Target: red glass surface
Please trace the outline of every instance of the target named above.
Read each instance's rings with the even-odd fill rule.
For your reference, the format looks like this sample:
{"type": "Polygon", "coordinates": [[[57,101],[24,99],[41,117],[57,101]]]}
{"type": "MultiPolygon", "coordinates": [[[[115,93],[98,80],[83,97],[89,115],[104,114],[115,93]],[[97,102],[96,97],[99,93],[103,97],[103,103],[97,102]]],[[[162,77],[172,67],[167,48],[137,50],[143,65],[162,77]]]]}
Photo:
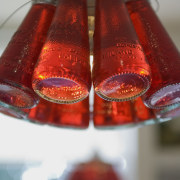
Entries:
{"type": "Polygon", "coordinates": [[[148,108],[145,106],[141,97],[140,97],[136,99],[132,102],[132,103],[134,107],[133,110],[134,108],[134,122],[136,122],[136,123],[145,121],[149,120],[156,119],[154,112],[152,109],[148,108]]]}
{"type": "Polygon", "coordinates": [[[87,128],[89,125],[89,100],[87,97],[86,99],[80,102],[73,104],[69,105],[63,104],[57,104],[41,99],[40,100],[39,104],[34,108],[30,110],[28,117],[28,119],[34,122],[43,123],[41,124],[46,124],[63,127],[79,128],[82,129],[87,128]]]}
{"type": "Polygon", "coordinates": [[[87,13],[87,7],[86,0],[59,0],[59,2],[55,16],[52,24],[50,28],[49,35],[41,53],[40,57],[34,72],[33,83],[33,89],[43,98],[53,102],[60,103],[73,103],[81,100],[88,96],[90,90],[91,84],[91,80],[89,58],[89,43],[88,36],[87,13]]]}
{"type": "Polygon", "coordinates": [[[180,56],[179,52],[176,48],[169,36],[160,22],[147,0],[137,0],[135,1],[131,1],[127,3],[127,6],[133,23],[150,65],[152,73],[152,84],[150,88],[144,96],[144,101],[146,105],[152,108],[161,108],[180,102],[180,56]]]}
{"type": "Polygon", "coordinates": [[[94,55],[93,76],[93,80],[95,91],[98,95],[105,99],[112,101],[123,101],[132,99],[141,95],[149,88],[150,84],[150,73],[149,66],[146,60],[145,56],[134,29],[123,0],[97,0],[96,3],[95,29],[94,36],[94,55]]]}
{"type": "Polygon", "coordinates": [[[157,119],[155,115],[154,110],[151,109],[146,107],[143,102],[142,98],[138,98],[132,101],[120,102],[113,102],[107,101],[102,99],[96,95],[95,94],[94,103],[94,112],[93,116],[94,126],[98,128],[112,128],[120,127],[124,128],[125,127],[130,127],[142,125],[146,125],[158,123],[163,121],[159,119],[157,119]]]}
{"type": "Polygon", "coordinates": [[[133,121],[133,111],[131,103],[131,101],[121,102],[113,102],[107,101],[101,98],[95,94],[94,99],[94,114],[93,116],[94,126],[98,128],[115,127],[119,125],[123,125],[132,123],[133,121]]]}
{"type": "Polygon", "coordinates": [[[53,104],[43,99],[40,99],[40,100],[37,106],[31,109],[30,109],[27,119],[32,121],[35,122],[44,124],[48,123],[52,121],[52,110],[53,112],[52,108],[53,104]]]}
{"type": "Polygon", "coordinates": [[[42,4],[34,4],[31,8],[24,20],[12,38],[10,42],[2,55],[0,59],[0,102],[3,107],[3,103],[11,105],[15,107],[24,108],[30,108],[34,106],[38,103],[38,98],[36,94],[33,90],[31,82],[34,66],[36,62],[39,55],[47,34],[53,15],[55,10],[55,6],[49,4],[45,4],[41,3],[42,4]]]}
{"type": "Polygon", "coordinates": [[[70,172],[69,178],[66,179],[70,180],[121,180],[121,178],[116,172],[114,169],[113,165],[109,164],[106,163],[98,159],[94,159],[90,161],[85,163],[79,164],[78,164],[72,172],[70,172]]]}
{"type": "Polygon", "coordinates": [[[54,104],[53,109],[53,124],[62,126],[67,127],[85,128],[88,128],[89,124],[90,113],[89,112],[89,98],[87,98],[83,100],[83,101],[72,104],[54,104]]]}

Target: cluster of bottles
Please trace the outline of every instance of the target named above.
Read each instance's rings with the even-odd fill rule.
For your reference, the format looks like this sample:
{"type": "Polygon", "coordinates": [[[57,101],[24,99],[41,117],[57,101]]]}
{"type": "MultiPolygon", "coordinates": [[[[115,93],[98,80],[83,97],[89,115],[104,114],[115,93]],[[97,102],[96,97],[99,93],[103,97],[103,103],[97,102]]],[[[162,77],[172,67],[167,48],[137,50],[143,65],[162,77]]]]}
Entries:
{"type": "Polygon", "coordinates": [[[95,127],[115,127],[123,125],[142,124],[161,121],[163,117],[164,119],[180,116],[180,54],[155,14],[147,0],[130,0],[125,3],[123,0],[96,0],[95,15],[94,47],[93,52],[94,58],[92,74],[91,74],[89,56],[90,58],[87,12],[87,4],[86,0],[33,0],[32,6],[24,20],[12,38],[4,52],[0,58],[0,111],[5,114],[19,118],[27,119],[31,121],[58,126],[84,128],[88,128],[90,116],[93,112],[93,118],[95,127]],[[89,101],[88,97],[91,87],[92,80],[95,92],[94,99],[94,110],[91,114],[89,110],[89,101]]]}

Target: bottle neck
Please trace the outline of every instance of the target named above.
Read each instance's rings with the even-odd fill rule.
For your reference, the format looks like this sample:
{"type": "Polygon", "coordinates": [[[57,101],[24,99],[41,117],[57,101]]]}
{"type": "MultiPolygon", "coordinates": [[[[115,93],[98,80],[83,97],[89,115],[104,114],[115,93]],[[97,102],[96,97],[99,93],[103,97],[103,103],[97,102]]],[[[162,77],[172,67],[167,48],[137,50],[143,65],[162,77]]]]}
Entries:
{"type": "Polygon", "coordinates": [[[46,4],[50,4],[56,6],[57,6],[58,0],[32,0],[32,3],[35,4],[41,4],[39,3],[46,4]]]}

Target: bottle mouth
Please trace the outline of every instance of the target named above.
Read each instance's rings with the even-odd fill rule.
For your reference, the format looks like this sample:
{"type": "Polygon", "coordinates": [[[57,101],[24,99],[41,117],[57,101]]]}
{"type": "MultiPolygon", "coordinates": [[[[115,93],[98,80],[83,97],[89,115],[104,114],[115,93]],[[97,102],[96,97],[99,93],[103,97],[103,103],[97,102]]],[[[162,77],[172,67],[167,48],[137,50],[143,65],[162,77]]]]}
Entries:
{"type": "Polygon", "coordinates": [[[120,74],[112,76],[109,78],[108,78],[95,87],[95,92],[102,98],[109,101],[114,101],[118,102],[132,100],[140,96],[146,92],[149,89],[150,85],[150,78],[148,78],[148,76],[141,75],[134,73],[122,73],[124,74],[120,74]]]}
{"type": "Polygon", "coordinates": [[[145,102],[146,106],[147,106],[153,109],[159,109],[167,107],[175,104],[180,103],[180,83],[176,83],[178,84],[174,84],[166,86],[162,88],[150,96],[150,97],[147,101],[147,98],[145,98],[145,102]]]}
{"type": "Polygon", "coordinates": [[[37,105],[39,100],[37,95],[34,92],[34,91],[28,88],[21,85],[17,84],[16,83],[2,80],[0,80],[0,105],[5,107],[9,106],[11,109],[11,107],[22,108],[31,108],[37,105]]]}
{"type": "Polygon", "coordinates": [[[78,102],[84,99],[88,96],[89,92],[89,90],[87,86],[84,83],[80,82],[76,82],[73,80],[67,78],[59,77],[53,77],[51,78],[46,79],[39,81],[33,82],[33,87],[36,93],[43,98],[47,100],[55,103],[64,104],[70,104],[78,102]]]}

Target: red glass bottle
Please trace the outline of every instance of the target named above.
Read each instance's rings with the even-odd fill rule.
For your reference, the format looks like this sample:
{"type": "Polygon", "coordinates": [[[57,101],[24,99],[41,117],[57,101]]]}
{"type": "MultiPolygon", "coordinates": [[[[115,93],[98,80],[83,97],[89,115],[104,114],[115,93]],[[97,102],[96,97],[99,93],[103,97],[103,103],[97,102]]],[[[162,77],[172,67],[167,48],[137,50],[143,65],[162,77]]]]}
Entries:
{"type": "Polygon", "coordinates": [[[146,107],[143,102],[142,98],[138,98],[132,101],[120,102],[113,102],[107,101],[102,99],[96,95],[95,94],[94,107],[94,113],[93,118],[95,127],[100,128],[113,128],[117,127],[120,128],[120,127],[124,128],[138,126],[154,124],[156,123],[163,122],[162,120],[156,118],[155,114],[153,110],[146,107]]]}
{"type": "Polygon", "coordinates": [[[72,104],[55,104],[54,102],[53,109],[53,120],[52,124],[57,125],[63,127],[78,128],[83,129],[88,128],[90,119],[89,104],[89,98],[87,98],[82,101],[72,104]]]}
{"type": "Polygon", "coordinates": [[[87,7],[86,0],[59,0],[59,2],[55,16],[52,24],[50,28],[49,35],[41,53],[40,57],[34,72],[33,83],[33,88],[37,94],[41,96],[41,97],[50,101],[62,104],[73,103],[81,100],[88,96],[91,86],[91,77],[90,73],[89,52],[88,26],[87,21],[87,7]]]}
{"type": "Polygon", "coordinates": [[[152,73],[152,84],[150,88],[144,96],[144,101],[147,106],[151,108],[163,108],[170,105],[180,102],[180,53],[176,48],[172,41],[154,12],[147,0],[135,0],[127,2],[127,6],[134,26],[149,62],[152,73]]]}
{"type": "Polygon", "coordinates": [[[131,103],[133,103],[134,109],[136,120],[136,121],[140,122],[138,121],[144,121],[146,120],[155,118],[155,117],[154,113],[152,109],[148,108],[145,106],[141,97],[140,97],[136,99],[131,103]]]}
{"type": "Polygon", "coordinates": [[[96,3],[95,29],[94,36],[94,55],[93,76],[93,80],[95,91],[98,95],[107,100],[114,101],[124,101],[128,100],[133,99],[141,95],[149,88],[151,79],[149,66],[146,60],[145,56],[134,29],[123,0],[97,0],[96,3]]]}
{"type": "Polygon", "coordinates": [[[134,124],[137,125],[148,125],[157,123],[161,122],[156,118],[154,111],[154,110],[151,109],[146,107],[143,102],[142,98],[140,97],[139,97],[133,101],[132,102],[134,114],[134,124]]]}
{"type": "Polygon", "coordinates": [[[52,108],[53,104],[43,99],[40,99],[40,100],[37,106],[31,109],[30,110],[28,114],[27,119],[35,123],[46,124],[51,122],[52,116],[52,110],[53,112],[52,108]]]}
{"type": "Polygon", "coordinates": [[[22,108],[30,108],[34,106],[38,103],[38,98],[36,94],[33,90],[31,81],[34,68],[35,64],[37,60],[46,37],[51,21],[55,11],[55,5],[47,3],[43,1],[37,3],[35,1],[27,15],[18,29],[16,33],[15,33],[0,59],[0,102],[1,106],[5,106],[8,104],[15,107],[22,108]]]}
{"type": "Polygon", "coordinates": [[[132,108],[131,101],[123,102],[113,102],[107,101],[101,98],[95,94],[94,99],[94,112],[93,116],[94,126],[98,128],[107,128],[116,127],[133,123],[133,110],[132,108]]]}
{"type": "Polygon", "coordinates": [[[69,105],[63,104],[56,104],[45,100],[41,98],[39,103],[35,108],[31,109],[28,115],[28,119],[34,122],[56,126],[61,127],[67,127],[83,129],[87,128],[89,125],[89,99],[87,98],[84,100],[80,102],[73,104],[69,105]]]}

